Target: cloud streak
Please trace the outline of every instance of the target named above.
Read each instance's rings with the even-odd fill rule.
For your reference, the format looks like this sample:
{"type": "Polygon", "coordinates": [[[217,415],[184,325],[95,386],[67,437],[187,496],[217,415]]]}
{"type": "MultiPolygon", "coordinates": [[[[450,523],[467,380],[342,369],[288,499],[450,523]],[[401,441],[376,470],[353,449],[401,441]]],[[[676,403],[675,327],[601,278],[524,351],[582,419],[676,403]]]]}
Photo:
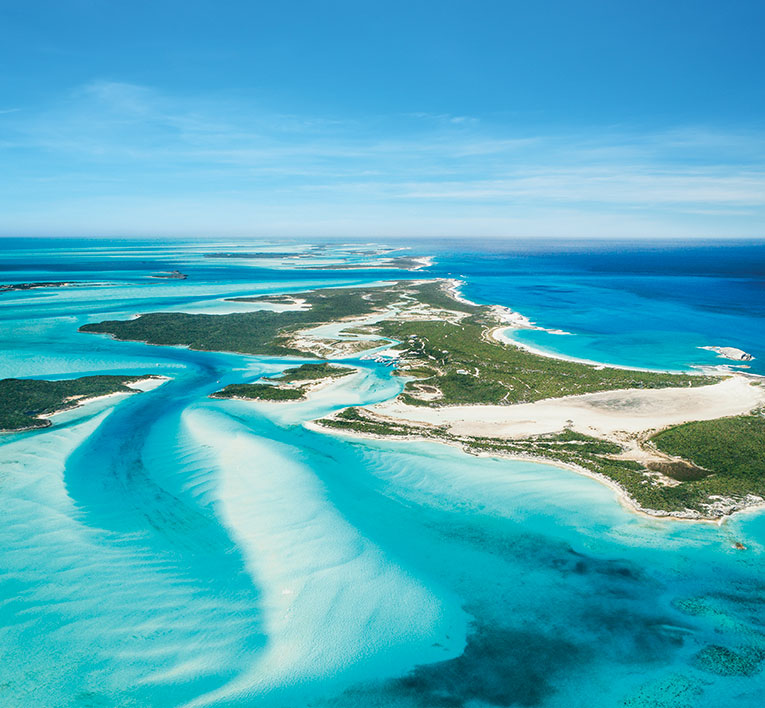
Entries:
{"type": "Polygon", "coordinates": [[[35,113],[0,111],[0,156],[4,162],[1,233],[38,232],[45,229],[39,213],[53,214],[50,227],[84,228],[74,209],[90,209],[92,227],[100,231],[168,229],[167,218],[158,218],[163,202],[175,212],[175,233],[219,227],[222,233],[268,233],[289,227],[304,236],[333,228],[343,235],[383,235],[387,232],[434,233],[459,230],[480,235],[546,235],[765,236],[759,229],[765,215],[765,136],[752,131],[721,132],[702,126],[682,126],[655,132],[600,127],[569,134],[518,134],[506,127],[467,116],[422,114],[370,115],[365,121],[283,114],[229,98],[170,96],[149,87],[98,80],[78,88],[35,113]]]}

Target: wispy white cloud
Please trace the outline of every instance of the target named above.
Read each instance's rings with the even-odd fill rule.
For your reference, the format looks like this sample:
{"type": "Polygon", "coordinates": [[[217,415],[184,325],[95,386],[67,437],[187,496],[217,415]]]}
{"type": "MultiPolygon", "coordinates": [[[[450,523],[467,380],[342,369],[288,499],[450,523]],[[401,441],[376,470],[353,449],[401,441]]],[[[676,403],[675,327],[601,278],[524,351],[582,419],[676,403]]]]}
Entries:
{"type": "Polygon", "coordinates": [[[721,131],[702,126],[684,126],[650,132],[614,126],[567,134],[518,134],[508,127],[461,115],[416,113],[392,116],[370,115],[366,121],[284,114],[230,98],[170,96],[148,87],[110,81],[96,81],[80,87],[43,110],[4,116],[0,143],[4,163],[1,231],[33,224],[44,211],[72,223],[73,205],[87,201],[91,218],[100,212],[103,226],[121,219],[135,230],[165,222],[160,205],[181,205],[174,212],[178,231],[198,225],[267,229],[292,228],[303,234],[335,222],[337,228],[350,229],[352,220],[367,233],[402,232],[427,233],[460,227],[490,234],[517,232],[554,235],[602,229],[619,236],[653,228],[653,235],[758,235],[765,211],[765,135],[752,131],[721,131]]]}

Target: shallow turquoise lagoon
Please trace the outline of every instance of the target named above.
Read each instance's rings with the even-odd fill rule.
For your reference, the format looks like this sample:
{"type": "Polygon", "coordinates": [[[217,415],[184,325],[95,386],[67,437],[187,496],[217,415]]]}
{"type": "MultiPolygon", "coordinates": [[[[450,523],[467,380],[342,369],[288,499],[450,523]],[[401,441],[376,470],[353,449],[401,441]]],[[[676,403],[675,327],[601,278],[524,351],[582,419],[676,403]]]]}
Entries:
{"type": "Polygon", "coordinates": [[[81,279],[114,285],[6,294],[0,302],[1,376],[65,377],[86,373],[159,373],[172,379],[152,392],[94,403],[56,417],[51,429],[0,438],[0,706],[141,707],[147,706],[381,707],[578,706],[762,706],[764,697],[765,514],[743,514],[720,526],[647,520],[622,508],[610,488],[554,466],[467,456],[443,445],[359,440],[305,429],[302,422],[342,406],[387,399],[400,389],[387,368],[356,361],[364,370],[312,401],[277,405],[211,400],[207,395],[223,385],[284,369],[289,361],[156,347],[76,333],[83,322],[158,310],[224,311],[226,296],[362,281],[355,273],[323,274],[212,267],[200,257],[201,246],[163,244],[147,257],[145,246],[122,245],[78,260],[76,252],[47,245],[13,260],[2,281],[81,279]],[[151,281],[145,274],[172,266],[189,270],[188,281],[151,281]],[[51,272],[58,258],[71,264],[70,271],[51,272]]]}

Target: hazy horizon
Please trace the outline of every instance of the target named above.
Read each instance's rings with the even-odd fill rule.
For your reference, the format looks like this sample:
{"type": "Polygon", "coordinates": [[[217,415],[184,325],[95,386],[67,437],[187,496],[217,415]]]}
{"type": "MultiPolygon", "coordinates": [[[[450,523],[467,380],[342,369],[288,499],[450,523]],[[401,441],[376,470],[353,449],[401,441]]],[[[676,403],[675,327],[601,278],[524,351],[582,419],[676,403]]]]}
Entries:
{"type": "Polygon", "coordinates": [[[765,238],[765,96],[760,88],[765,52],[758,31],[765,21],[765,5],[749,0],[724,7],[712,2],[645,3],[567,2],[393,3],[377,6],[349,2],[270,4],[159,3],[42,2],[2,9],[0,56],[13,69],[0,78],[1,236],[393,238],[765,238]]]}

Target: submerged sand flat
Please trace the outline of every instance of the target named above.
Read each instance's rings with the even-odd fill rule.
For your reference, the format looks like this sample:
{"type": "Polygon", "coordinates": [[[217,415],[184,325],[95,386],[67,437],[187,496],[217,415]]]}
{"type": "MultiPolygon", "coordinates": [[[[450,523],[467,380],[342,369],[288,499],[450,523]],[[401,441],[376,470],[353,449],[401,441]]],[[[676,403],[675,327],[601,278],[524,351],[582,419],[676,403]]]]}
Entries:
{"type": "Polygon", "coordinates": [[[716,384],[696,388],[636,389],[602,392],[507,406],[491,405],[450,406],[438,408],[409,406],[397,400],[381,403],[371,408],[375,413],[400,420],[448,426],[451,433],[459,435],[517,438],[559,431],[566,427],[595,436],[610,437],[619,432],[636,433],[697,420],[706,420],[746,413],[765,404],[765,388],[750,377],[734,375],[716,384]]]}

